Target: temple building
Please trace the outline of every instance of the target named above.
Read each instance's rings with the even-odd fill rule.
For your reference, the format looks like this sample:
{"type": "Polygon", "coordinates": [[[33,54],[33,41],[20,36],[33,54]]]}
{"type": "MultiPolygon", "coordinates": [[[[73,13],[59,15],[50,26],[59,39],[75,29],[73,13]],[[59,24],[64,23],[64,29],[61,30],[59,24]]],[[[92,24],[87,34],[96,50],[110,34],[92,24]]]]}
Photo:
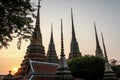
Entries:
{"type": "Polygon", "coordinates": [[[54,63],[58,63],[58,61],[59,61],[56,53],[55,46],[53,38],[53,24],[51,24],[51,36],[49,45],[47,53],[47,62],[54,63]]]}
{"type": "Polygon", "coordinates": [[[40,12],[39,14],[40,10],[40,0],[38,0],[39,2],[38,3],[38,7],[37,16],[35,28],[33,33],[32,36],[30,44],[27,48],[26,55],[25,54],[24,59],[21,64],[21,68],[19,68],[18,73],[17,71],[16,75],[22,75],[22,76],[28,73],[29,64],[29,60],[40,61],[44,62],[48,60],[47,59],[45,55],[45,52],[44,47],[42,43],[42,35],[40,29],[40,12]]]}
{"type": "Polygon", "coordinates": [[[70,72],[67,61],[65,57],[64,50],[63,36],[63,29],[62,25],[63,27],[62,22],[62,18],[61,20],[61,53],[58,67],[56,72],[56,76],[55,80],[73,80],[73,78],[71,74],[71,70],[70,72]]]}
{"type": "MultiPolygon", "coordinates": [[[[76,38],[74,26],[73,14],[72,7],[71,10],[71,14],[72,32],[72,37],[70,45],[70,51],[69,55],[68,60],[66,58],[64,52],[63,32],[63,28],[62,19],[61,20],[61,52],[60,59],[58,59],[58,58],[55,47],[53,35],[53,24],[51,24],[51,31],[50,42],[49,42],[47,54],[45,56],[45,50],[42,41],[42,36],[40,28],[40,1],[42,0],[38,0],[38,6],[36,22],[34,30],[34,32],[32,33],[30,45],[27,48],[26,53],[23,60],[21,64],[21,66],[18,70],[18,71],[11,80],[73,80],[73,75],[72,77],[71,72],[68,66],[67,60],[68,61],[74,58],[82,57],[82,55],[79,49],[79,46],[76,38]]],[[[95,56],[103,58],[106,60],[105,66],[104,79],[105,80],[116,80],[116,78],[115,74],[112,69],[111,66],[108,61],[107,55],[103,38],[103,35],[102,38],[103,43],[105,58],[104,56],[101,48],[99,42],[96,27],[95,23],[94,22],[95,35],[96,41],[96,45],[95,56]]]]}
{"type": "Polygon", "coordinates": [[[102,50],[100,46],[97,33],[95,21],[94,23],[95,34],[96,40],[96,45],[95,56],[98,57],[104,58],[102,50]]]}
{"type": "Polygon", "coordinates": [[[117,78],[111,67],[110,63],[109,63],[106,50],[104,40],[102,33],[101,33],[103,45],[104,50],[105,60],[106,61],[105,64],[105,68],[103,80],[117,80],[117,78]]]}
{"type": "Polygon", "coordinates": [[[13,80],[13,76],[14,77],[11,73],[11,71],[9,71],[9,74],[5,75],[7,76],[4,76],[3,80],[13,80]]]}
{"type": "Polygon", "coordinates": [[[70,59],[80,57],[82,56],[79,49],[78,43],[76,39],[75,31],[74,26],[73,16],[72,7],[71,9],[71,14],[72,28],[72,37],[71,41],[70,48],[69,58],[67,59],[70,59]]]}

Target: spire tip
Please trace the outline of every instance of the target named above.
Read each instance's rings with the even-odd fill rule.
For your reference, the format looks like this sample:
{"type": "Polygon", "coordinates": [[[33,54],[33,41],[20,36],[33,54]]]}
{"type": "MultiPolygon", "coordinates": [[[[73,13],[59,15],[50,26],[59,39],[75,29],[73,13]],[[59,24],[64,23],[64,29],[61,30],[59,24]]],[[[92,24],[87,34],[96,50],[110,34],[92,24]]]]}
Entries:
{"type": "Polygon", "coordinates": [[[60,54],[61,57],[65,56],[64,53],[64,49],[63,36],[63,30],[62,19],[61,20],[61,56],[60,54]]]}

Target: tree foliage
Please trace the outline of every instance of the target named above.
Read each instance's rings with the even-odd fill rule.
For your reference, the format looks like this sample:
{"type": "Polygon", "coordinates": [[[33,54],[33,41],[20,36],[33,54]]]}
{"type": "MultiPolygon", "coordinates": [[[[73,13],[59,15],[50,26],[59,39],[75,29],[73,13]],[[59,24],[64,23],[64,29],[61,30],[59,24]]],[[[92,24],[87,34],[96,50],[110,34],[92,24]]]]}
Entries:
{"type": "Polygon", "coordinates": [[[31,12],[33,12],[34,11],[33,6],[32,8],[30,0],[0,0],[0,48],[4,47],[2,46],[6,47],[10,44],[8,42],[12,41],[14,37],[19,37],[19,41],[20,40],[23,38],[28,38],[27,34],[28,35],[32,33],[31,32],[33,28],[31,24],[33,22],[31,16],[30,18],[31,12]]]}
{"type": "Polygon", "coordinates": [[[114,65],[116,66],[112,66],[112,68],[118,78],[120,78],[120,65],[114,65]]]}
{"type": "Polygon", "coordinates": [[[115,66],[119,64],[120,61],[118,61],[115,59],[110,59],[110,62],[111,66],[115,66]]]}
{"type": "Polygon", "coordinates": [[[98,57],[90,56],[86,55],[88,56],[85,56],[78,58],[73,59],[68,62],[70,69],[71,70],[74,77],[77,78],[83,78],[85,80],[93,80],[102,79],[104,72],[104,62],[105,64],[104,60],[98,57]]]}

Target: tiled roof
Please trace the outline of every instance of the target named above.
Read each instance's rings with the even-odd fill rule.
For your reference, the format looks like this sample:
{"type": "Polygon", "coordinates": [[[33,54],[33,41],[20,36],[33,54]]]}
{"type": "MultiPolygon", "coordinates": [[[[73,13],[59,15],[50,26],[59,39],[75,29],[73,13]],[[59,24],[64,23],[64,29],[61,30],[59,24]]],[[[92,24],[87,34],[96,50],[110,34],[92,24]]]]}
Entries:
{"type": "Polygon", "coordinates": [[[40,80],[53,80],[53,79],[55,76],[57,70],[58,64],[54,63],[42,62],[38,61],[34,61],[30,60],[31,76],[32,75],[30,79],[31,80],[34,78],[39,78],[40,80]],[[51,79],[49,79],[49,78],[50,78],[51,79]]]}
{"type": "Polygon", "coordinates": [[[57,69],[58,64],[53,63],[43,62],[34,61],[30,60],[30,66],[32,70],[33,73],[41,73],[39,74],[46,73],[55,73],[57,69]]]}

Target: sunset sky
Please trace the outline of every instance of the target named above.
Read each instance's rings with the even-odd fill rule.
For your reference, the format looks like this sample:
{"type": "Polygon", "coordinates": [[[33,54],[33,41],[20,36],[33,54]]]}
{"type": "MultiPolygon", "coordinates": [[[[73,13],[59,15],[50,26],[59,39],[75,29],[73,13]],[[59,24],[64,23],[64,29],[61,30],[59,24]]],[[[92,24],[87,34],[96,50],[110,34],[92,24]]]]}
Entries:
{"type": "MultiPolygon", "coordinates": [[[[59,57],[60,53],[60,47],[61,43],[60,42],[60,20],[62,17],[63,21],[64,45],[66,57],[67,58],[70,51],[71,33],[71,18],[70,11],[72,6],[73,9],[74,21],[76,37],[79,44],[79,48],[82,55],[90,54],[91,55],[95,55],[96,44],[95,40],[94,27],[94,21],[95,21],[97,29],[99,40],[101,47],[103,50],[101,37],[101,33],[102,31],[104,36],[106,48],[109,60],[110,59],[118,59],[116,60],[120,61],[120,0],[42,0],[41,3],[41,8],[40,12],[41,18],[40,16],[41,21],[40,22],[41,26],[40,26],[42,34],[43,42],[43,44],[45,48],[45,52],[47,52],[48,48],[48,45],[50,41],[51,23],[53,23],[53,27],[54,39],[56,50],[59,57]]],[[[21,64],[26,51],[28,44],[29,46],[29,40],[28,42],[22,41],[22,43],[21,50],[18,50],[17,47],[16,42],[17,44],[17,39],[15,39],[10,43],[10,47],[7,48],[9,49],[4,49],[4,48],[0,50],[0,74],[8,74],[8,71],[11,70],[14,75],[15,71],[14,69],[20,67],[20,63],[21,64]]],[[[30,1],[36,5],[37,5],[37,0],[32,0],[30,1]]]]}

